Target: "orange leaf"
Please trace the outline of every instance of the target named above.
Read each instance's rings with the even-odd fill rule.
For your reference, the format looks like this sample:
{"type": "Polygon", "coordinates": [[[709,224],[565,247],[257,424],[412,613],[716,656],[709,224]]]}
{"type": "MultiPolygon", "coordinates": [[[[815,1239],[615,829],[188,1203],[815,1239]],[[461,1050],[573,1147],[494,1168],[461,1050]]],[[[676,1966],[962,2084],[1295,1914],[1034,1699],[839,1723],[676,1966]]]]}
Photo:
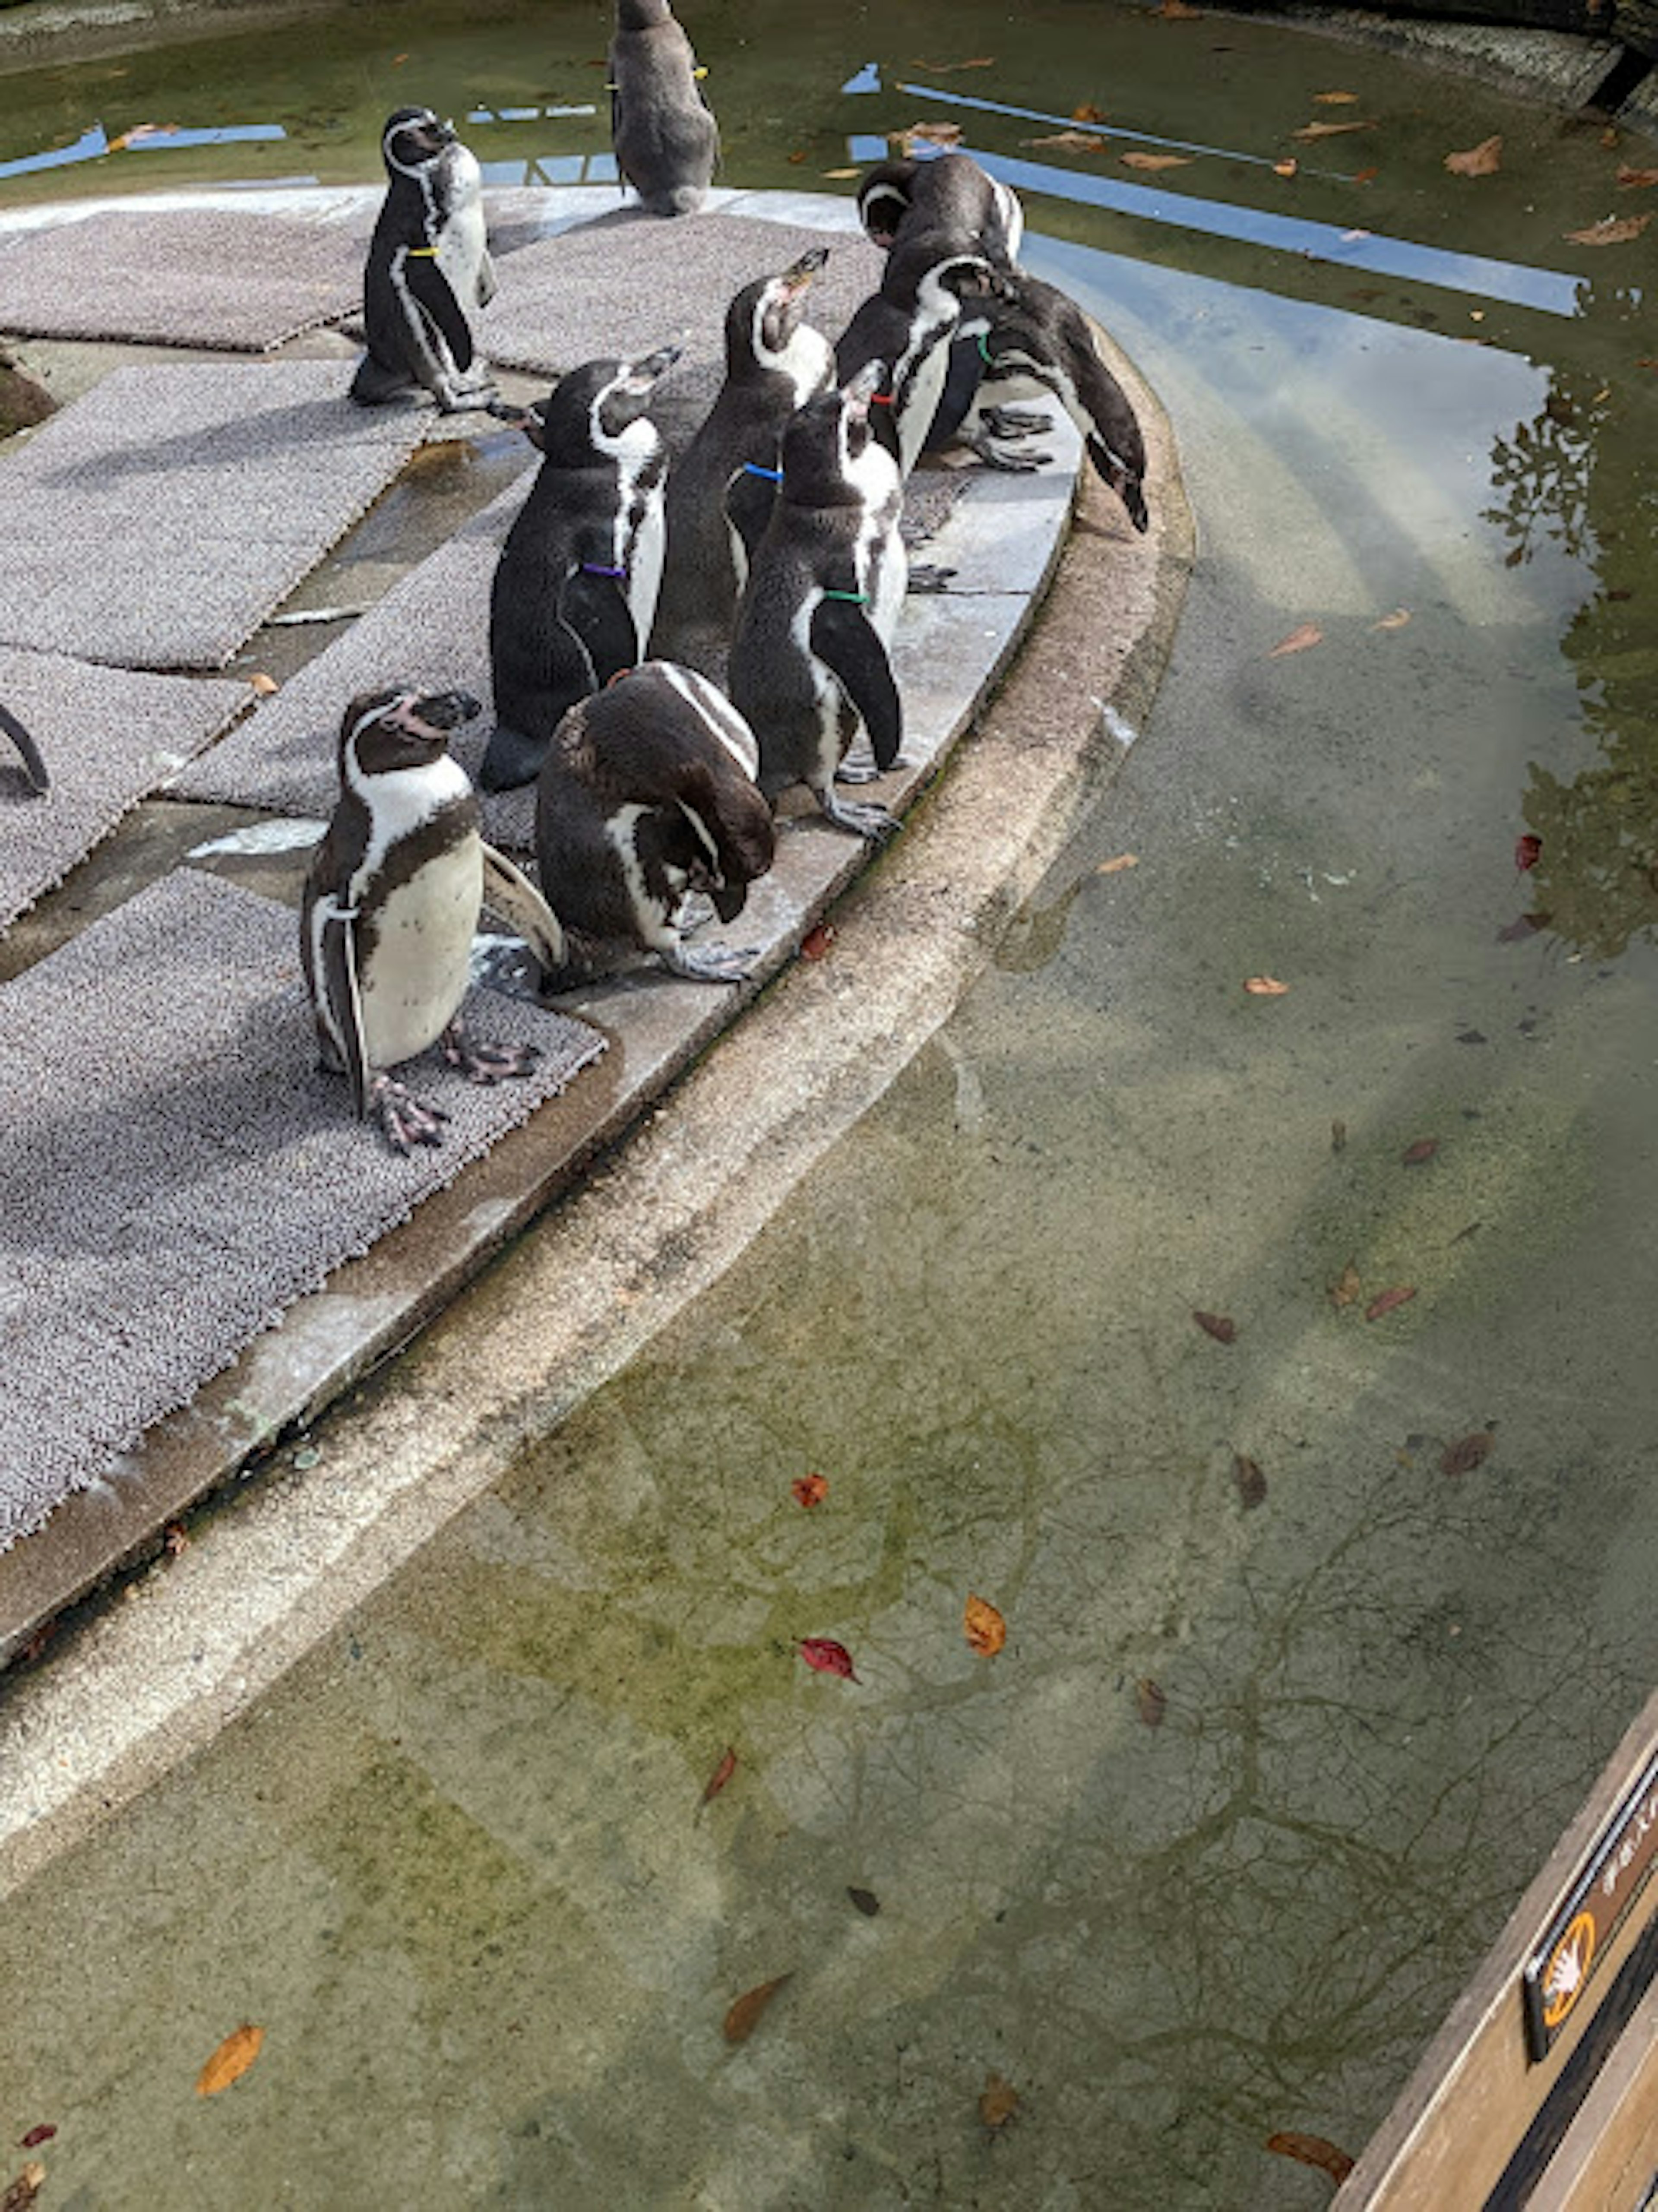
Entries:
{"type": "Polygon", "coordinates": [[[737,2045],[745,2042],[752,2033],[760,2019],[777,1993],[792,1977],[790,1973],[786,1973],[757,1986],[739,1997],[731,2005],[723,2022],[723,2035],[728,2043],[737,2045]]]}
{"type": "Polygon", "coordinates": [[[1335,136],[1370,130],[1376,126],[1369,119],[1345,122],[1331,122],[1314,121],[1290,134],[1298,141],[1313,142],[1335,136]]]}
{"type": "Polygon", "coordinates": [[[1188,166],[1193,157],[1182,155],[1157,154],[1140,151],[1129,151],[1121,155],[1119,159],[1126,165],[1145,171],[1158,171],[1176,166],[1188,166]]]}
{"type": "Polygon", "coordinates": [[[245,2022],[226,2037],[203,2067],[196,2084],[198,2095],[215,2095],[240,2079],[258,2058],[265,2035],[263,2027],[245,2022]]]}
{"type": "Polygon", "coordinates": [[[1620,189],[1641,189],[1658,185],[1658,168],[1639,168],[1620,164],[1616,174],[1616,183],[1620,189]]]}
{"type": "Polygon", "coordinates": [[[792,1485],[792,1493],[800,1507],[809,1510],[817,1506],[829,1492],[829,1480],[820,1474],[814,1472],[795,1480],[792,1485]]]}
{"type": "Polygon", "coordinates": [[[720,1793],[732,1777],[738,1763],[737,1755],[733,1748],[728,1747],[704,1788],[701,1801],[705,1806],[720,1793]]]}
{"type": "Polygon", "coordinates": [[[1393,631],[1401,629],[1408,624],[1412,618],[1410,611],[1400,608],[1370,625],[1372,631],[1393,631]]]}
{"type": "Polygon", "coordinates": [[[1278,979],[1263,975],[1247,978],[1242,986],[1247,994],[1258,997],[1275,997],[1286,994],[1291,987],[1278,979]]]}
{"type": "Polygon", "coordinates": [[[276,681],[266,672],[254,672],[248,679],[250,688],[261,696],[274,695],[280,688],[276,681]]]}
{"type": "Polygon", "coordinates": [[[979,2099],[979,2111],[983,2124],[991,2130],[1002,2128],[1015,2117],[1020,2102],[1018,2093],[998,2073],[993,2071],[987,2077],[985,2089],[979,2099]]]}
{"type": "Polygon", "coordinates": [[[1355,1264],[1350,1261],[1337,1282],[1330,1286],[1329,1294],[1332,1303],[1339,1309],[1344,1309],[1356,1302],[1361,1292],[1362,1280],[1355,1264]]]}
{"type": "Polygon", "coordinates": [[[994,1656],[1003,1649],[1006,1638],[1006,1626],[1004,1617],[995,1607],[978,1596],[969,1594],[964,1608],[963,1628],[966,1639],[974,1651],[981,1656],[994,1656]]]}
{"type": "Polygon", "coordinates": [[[1363,185],[1373,181],[1379,173],[1379,169],[1373,165],[1355,173],[1351,181],[1357,184],[1363,185]]]}
{"type": "Polygon", "coordinates": [[[786,158],[791,165],[803,165],[808,157],[806,152],[803,149],[791,152],[786,158]]]}
{"type": "Polygon", "coordinates": [[[1652,219],[1650,213],[1619,219],[1607,218],[1588,228],[1563,234],[1568,241],[1596,246],[1629,241],[1639,236],[1652,219]]]}
{"type": "Polygon", "coordinates": [[[1093,124],[1103,124],[1107,118],[1104,112],[1090,103],[1084,102],[1078,105],[1071,111],[1071,118],[1074,122],[1093,124]]]}
{"type": "Polygon", "coordinates": [[[1443,167],[1449,173],[1468,177],[1475,177],[1496,173],[1500,168],[1503,140],[1499,133],[1490,137],[1471,149],[1448,154],[1443,159],[1443,167]]]}
{"type": "Polygon", "coordinates": [[[1339,2185],[1345,2180],[1356,2164],[1353,2158],[1325,2138],[1297,2131],[1283,2131],[1268,2137],[1265,2147],[1269,2150],[1322,2170],[1339,2185]]]}
{"type": "Polygon", "coordinates": [[[1316,646],[1322,641],[1324,634],[1320,627],[1310,622],[1299,626],[1284,637],[1270,650],[1267,657],[1274,659],[1295,654],[1316,646]]]}
{"type": "Polygon", "coordinates": [[[1417,1296],[1417,1288],[1413,1285],[1397,1285],[1380,1293],[1366,1308],[1364,1317],[1368,1322],[1382,1317],[1417,1296]]]}
{"type": "Polygon", "coordinates": [[[1298,161],[1293,157],[1289,157],[1272,164],[1273,173],[1283,177],[1293,177],[1298,173],[1298,161]]]}
{"type": "Polygon", "coordinates": [[[801,951],[803,957],[811,961],[820,961],[825,957],[835,939],[837,933],[834,924],[825,921],[814,926],[802,939],[801,951]]]}
{"type": "Polygon", "coordinates": [[[1133,868],[1138,865],[1138,855],[1132,853],[1126,853],[1098,864],[1096,870],[1097,875],[1114,875],[1133,868]]]}

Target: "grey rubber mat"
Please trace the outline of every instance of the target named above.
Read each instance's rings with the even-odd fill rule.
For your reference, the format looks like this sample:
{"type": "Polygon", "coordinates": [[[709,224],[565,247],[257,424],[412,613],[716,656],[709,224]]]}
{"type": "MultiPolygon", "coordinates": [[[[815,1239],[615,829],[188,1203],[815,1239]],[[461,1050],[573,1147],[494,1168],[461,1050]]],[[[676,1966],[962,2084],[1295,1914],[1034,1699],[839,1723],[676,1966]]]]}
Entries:
{"type": "Polygon", "coordinates": [[[345,398],[352,368],[338,362],[225,362],[123,368],[0,459],[0,510],[5,514],[5,578],[0,595],[0,641],[111,665],[163,669],[219,668],[371,504],[420,441],[420,410],[360,410],[345,398]]]}
{"type": "Polygon", "coordinates": [[[124,814],[209,743],[251,699],[246,684],[216,678],[197,679],[116,671],[64,658],[0,647],[0,702],[21,720],[40,747],[52,783],[46,795],[33,794],[12,746],[0,735],[0,929],[5,927],[60,879],[115,826],[124,814]]]}
{"type": "Polygon", "coordinates": [[[346,1258],[362,1251],[598,1056],[604,1040],[586,1025],[495,994],[480,994],[471,1015],[481,1036],[534,1042],[545,1055],[530,1079],[475,1088],[428,1054],[411,1070],[411,1088],[452,1115],[444,1146],[400,1158],[351,1116],[343,1080],[316,1069],[313,1021],[298,979],[297,916],[287,908],[189,869],[153,886],[0,991],[0,1080],[13,1104],[0,1176],[5,1235],[0,1251],[0,1370],[7,1379],[6,1449],[0,1456],[0,1550],[35,1527],[70,1491],[120,1476],[117,1457],[346,1258]]]}
{"type": "Polygon", "coordinates": [[[258,353],[361,305],[367,228],[221,209],[99,213],[37,230],[0,249],[0,330],[33,336],[128,341],[258,353]]]}

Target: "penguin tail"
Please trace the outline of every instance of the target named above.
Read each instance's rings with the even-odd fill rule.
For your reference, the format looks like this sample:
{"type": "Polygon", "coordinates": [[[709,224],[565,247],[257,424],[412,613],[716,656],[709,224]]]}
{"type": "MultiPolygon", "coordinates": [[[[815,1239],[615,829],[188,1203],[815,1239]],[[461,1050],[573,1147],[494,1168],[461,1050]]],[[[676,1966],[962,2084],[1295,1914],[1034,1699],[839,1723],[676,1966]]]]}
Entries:
{"type": "Polygon", "coordinates": [[[705,195],[704,188],[698,185],[686,185],[674,187],[658,195],[653,204],[653,211],[666,216],[673,216],[695,213],[701,206],[705,195]]]}

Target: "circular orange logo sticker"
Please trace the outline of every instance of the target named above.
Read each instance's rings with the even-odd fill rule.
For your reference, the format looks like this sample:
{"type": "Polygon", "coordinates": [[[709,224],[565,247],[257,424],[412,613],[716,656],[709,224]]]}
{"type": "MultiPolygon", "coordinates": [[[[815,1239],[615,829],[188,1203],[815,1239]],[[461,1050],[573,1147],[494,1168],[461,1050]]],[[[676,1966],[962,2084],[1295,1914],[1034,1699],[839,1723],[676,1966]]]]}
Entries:
{"type": "Polygon", "coordinates": [[[1552,1954],[1542,1977],[1543,2018],[1546,2027],[1555,2029],[1568,2017],[1585,1984],[1595,1947],[1597,1929],[1593,1914],[1586,1911],[1576,1914],[1552,1954]]]}

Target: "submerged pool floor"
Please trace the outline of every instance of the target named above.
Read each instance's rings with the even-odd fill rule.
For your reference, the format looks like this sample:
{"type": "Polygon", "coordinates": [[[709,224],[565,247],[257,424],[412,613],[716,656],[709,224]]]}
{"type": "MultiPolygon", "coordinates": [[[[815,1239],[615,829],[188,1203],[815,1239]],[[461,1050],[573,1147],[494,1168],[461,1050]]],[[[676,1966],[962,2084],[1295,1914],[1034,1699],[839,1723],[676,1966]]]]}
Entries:
{"type": "MultiPolygon", "coordinates": [[[[214,1743],[6,1900],[0,2111],[74,2206],[629,2204],[726,2208],[1052,2207],[1179,2212],[1321,2205],[1328,2182],[1264,2150],[1279,2128],[1361,2146],[1654,1680],[1658,1514],[1651,1354],[1658,696],[1643,613],[1657,593],[1658,396],[1637,295],[1655,276],[1650,233],[1582,247],[1564,234],[1643,210],[1652,148],[1268,26],[1135,20],[1084,82],[1074,10],[1047,9],[1022,53],[933,81],[1061,115],[1090,97],[1115,123],[1287,160],[1291,125],[1370,118],[1350,228],[1370,267],[1058,198],[1031,199],[1031,263],[1106,320],[1169,408],[1201,536],[1199,562],[1159,702],[1119,779],[1008,934],[996,969],[717,1287],[214,1743]],[[1152,31],[1233,50],[1212,95],[1134,69],[1152,31]],[[1510,277],[1399,274],[1376,240],[1501,262],[1510,277]],[[204,2100],[197,2070],[241,2021],[265,2032],[245,2079],[204,2100]],[[1005,1647],[986,1657],[963,1634],[970,1595],[1004,1616],[1005,1647]],[[1503,136],[1497,174],[1448,177],[1443,153],[1503,136]],[[744,2041],[722,2029],[734,2000],[786,1975],[744,2041]],[[844,1646],[858,1680],[808,1668],[801,1638],[844,1646]]],[[[985,14],[964,27],[920,16],[902,50],[963,65],[998,51],[985,14]]],[[[1266,181],[1199,156],[1206,197],[1262,208],[1266,181]]],[[[812,65],[839,90],[878,34],[861,21],[812,65]]],[[[872,129],[914,120],[908,99],[869,102],[872,129]]],[[[328,1425],[281,1472],[303,1483],[328,1425]]]]}

